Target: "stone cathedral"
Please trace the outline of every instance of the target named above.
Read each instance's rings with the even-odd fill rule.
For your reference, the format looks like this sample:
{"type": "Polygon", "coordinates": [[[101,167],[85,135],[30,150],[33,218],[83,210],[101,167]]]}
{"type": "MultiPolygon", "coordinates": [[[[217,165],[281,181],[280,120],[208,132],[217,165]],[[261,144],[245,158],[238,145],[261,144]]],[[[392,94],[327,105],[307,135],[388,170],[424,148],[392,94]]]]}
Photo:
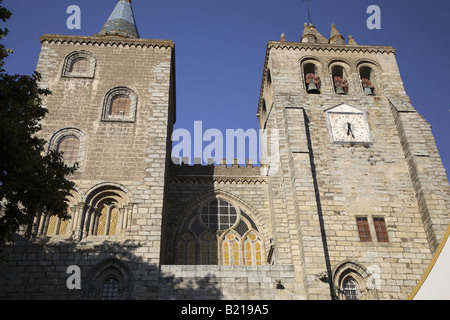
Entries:
{"type": "Polygon", "coordinates": [[[16,241],[4,250],[6,260],[0,263],[0,299],[266,299],[300,300],[309,299],[407,299],[426,270],[450,222],[450,187],[429,124],[413,107],[403,85],[392,46],[358,45],[351,35],[346,41],[333,23],[329,39],[320,34],[311,23],[306,23],[298,41],[271,41],[267,44],[257,113],[260,125],[276,143],[277,162],[260,165],[205,165],[175,164],[171,156],[172,145],[171,136],[176,117],[175,44],[169,40],[140,39],[130,0],[119,0],[103,28],[94,36],[43,35],[37,69],[42,75],[42,85],[53,92],[42,100],[49,112],[43,122],[40,136],[48,141],[48,148],[64,152],[64,161],[69,164],[79,162],[80,168],[71,178],[77,185],[68,200],[71,220],[47,216],[36,218],[33,239],[25,240],[18,234],[16,241]],[[68,266],[79,266],[81,279],[81,288],[68,289],[68,266]]]}

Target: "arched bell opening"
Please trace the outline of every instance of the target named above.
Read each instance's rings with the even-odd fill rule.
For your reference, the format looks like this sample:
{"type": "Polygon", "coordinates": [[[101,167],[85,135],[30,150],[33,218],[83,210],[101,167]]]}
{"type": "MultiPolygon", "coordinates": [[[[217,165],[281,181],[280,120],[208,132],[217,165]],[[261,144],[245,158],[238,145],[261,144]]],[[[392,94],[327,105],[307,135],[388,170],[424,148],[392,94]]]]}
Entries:
{"type": "Polygon", "coordinates": [[[365,67],[361,67],[359,71],[360,75],[361,82],[364,94],[369,95],[375,95],[375,85],[376,81],[375,79],[375,75],[372,69],[369,67],[363,66],[365,67]]]}
{"type": "Polygon", "coordinates": [[[311,63],[306,63],[308,64],[305,64],[303,69],[305,82],[306,90],[308,94],[320,94],[321,82],[319,75],[318,77],[318,72],[317,67],[315,64],[311,63]]]}
{"type": "Polygon", "coordinates": [[[339,65],[334,65],[331,70],[333,83],[335,92],[338,94],[340,94],[344,95],[348,93],[348,85],[347,76],[344,67],[339,65]]]}

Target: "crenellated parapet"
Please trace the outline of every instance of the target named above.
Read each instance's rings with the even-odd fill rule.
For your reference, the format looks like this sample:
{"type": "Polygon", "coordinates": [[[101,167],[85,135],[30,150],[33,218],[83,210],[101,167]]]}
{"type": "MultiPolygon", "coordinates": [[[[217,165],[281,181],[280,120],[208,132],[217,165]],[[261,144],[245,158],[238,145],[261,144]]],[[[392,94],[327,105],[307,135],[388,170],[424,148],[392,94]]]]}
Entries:
{"type": "Polygon", "coordinates": [[[182,183],[186,182],[195,183],[206,183],[210,182],[217,183],[267,183],[267,178],[263,173],[265,170],[264,166],[254,165],[251,160],[247,159],[246,164],[239,164],[237,159],[234,159],[232,164],[227,164],[226,159],[222,159],[221,163],[217,165],[213,163],[207,164],[207,165],[199,163],[189,164],[187,159],[177,158],[172,158],[172,164],[169,170],[170,178],[171,182],[177,182],[182,183]]]}

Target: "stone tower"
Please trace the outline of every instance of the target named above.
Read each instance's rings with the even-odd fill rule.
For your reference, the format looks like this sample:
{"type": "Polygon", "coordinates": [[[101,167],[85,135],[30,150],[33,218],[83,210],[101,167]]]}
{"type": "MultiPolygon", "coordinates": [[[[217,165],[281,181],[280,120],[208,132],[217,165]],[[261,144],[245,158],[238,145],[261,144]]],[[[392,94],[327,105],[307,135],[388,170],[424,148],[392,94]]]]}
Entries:
{"type": "Polygon", "coordinates": [[[269,175],[269,187],[275,264],[294,264],[296,274],[303,284],[305,297],[316,298],[403,299],[407,297],[423,273],[450,223],[450,188],[429,125],[413,107],[404,89],[392,47],[358,45],[351,35],[347,44],[333,23],[329,39],[321,35],[312,24],[305,23],[304,32],[299,42],[287,42],[282,34],[282,41],[270,41],[267,48],[258,112],[261,129],[276,130],[280,145],[278,170],[269,175]]]}
{"type": "Polygon", "coordinates": [[[102,298],[102,287],[117,289],[109,292],[109,298],[156,298],[162,218],[164,207],[163,197],[171,146],[170,137],[175,117],[175,80],[174,47],[173,41],[140,39],[137,29],[130,0],[120,0],[100,32],[92,36],[45,35],[41,37],[42,47],[37,67],[42,76],[41,86],[51,89],[52,94],[43,100],[43,104],[49,111],[43,122],[40,136],[48,141],[48,147],[64,151],[64,161],[70,164],[78,161],[80,168],[71,178],[76,184],[76,190],[69,199],[71,219],[63,222],[56,218],[43,217],[36,221],[36,236],[34,242],[25,244],[18,242],[14,249],[16,255],[10,262],[35,258],[31,265],[38,265],[30,271],[11,266],[4,274],[17,273],[11,287],[8,279],[2,279],[6,293],[13,292],[15,297],[61,298],[102,298]],[[69,265],[80,265],[82,290],[67,290],[64,273],[69,265]],[[18,290],[20,286],[27,287],[22,297],[18,290]],[[135,279],[140,279],[141,286],[136,286],[135,279]],[[40,272],[41,276],[36,276],[34,272],[40,272]]]}

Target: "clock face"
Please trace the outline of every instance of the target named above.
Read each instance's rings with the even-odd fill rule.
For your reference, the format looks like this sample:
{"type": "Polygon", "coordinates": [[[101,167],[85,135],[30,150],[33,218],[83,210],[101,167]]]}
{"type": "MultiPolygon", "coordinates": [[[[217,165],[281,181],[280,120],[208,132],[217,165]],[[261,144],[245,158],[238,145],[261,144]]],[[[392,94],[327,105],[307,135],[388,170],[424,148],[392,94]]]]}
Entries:
{"type": "Polygon", "coordinates": [[[368,127],[367,122],[363,113],[339,113],[329,112],[328,114],[332,137],[333,142],[371,142],[371,139],[368,127]]]}

